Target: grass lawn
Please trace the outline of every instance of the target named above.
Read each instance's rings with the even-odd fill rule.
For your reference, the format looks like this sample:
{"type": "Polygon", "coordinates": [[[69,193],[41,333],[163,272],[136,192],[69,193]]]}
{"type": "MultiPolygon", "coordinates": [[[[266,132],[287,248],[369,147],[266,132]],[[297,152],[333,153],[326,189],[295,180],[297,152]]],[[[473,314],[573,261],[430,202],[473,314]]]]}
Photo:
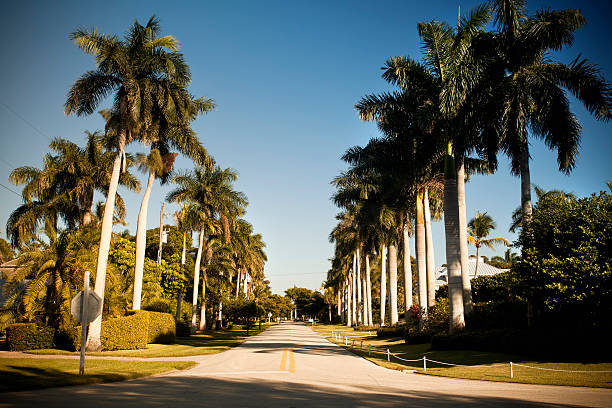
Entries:
{"type": "MultiPolygon", "coordinates": [[[[223,352],[242,343],[246,340],[246,330],[241,326],[235,325],[232,329],[228,329],[216,331],[206,331],[205,333],[193,335],[189,337],[177,338],[173,344],[148,344],[146,349],[106,351],[94,353],[87,353],[87,355],[96,356],[115,356],[144,358],[167,357],[178,357],[213,354],[223,352]]],[[[26,352],[31,354],[64,355],[79,355],[79,352],[73,352],[55,349],[43,349],[41,350],[31,350],[26,352]]],[[[249,336],[257,334],[261,332],[255,327],[249,330],[249,336]]],[[[262,325],[262,331],[266,329],[270,325],[262,325]]]]}
{"type": "MultiPolygon", "coordinates": [[[[434,375],[459,378],[494,381],[554,385],[578,386],[612,388],[612,372],[604,373],[576,373],[556,372],[513,366],[513,378],[510,378],[510,371],[509,362],[542,368],[583,371],[591,370],[596,371],[612,371],[612,363],[605,362],[592,364],[533,361],[523,356],[482,351],[460,350],[439,351],[429,350],[430,344],[410,345],[406,344],[403,338],[396,338],[379,339],[375,337],[363,337],[363,349],[361,349],[361,340],[355,339],[354,349],[350,339],[348,348],[342,341],[337,343],[366,359],[387,368],[399,370],[413,370],[420,374],[434,375]],[[471,365],[486,365],[486,367],[448,367],[427,361],[427,371],[423,371],[423,361],[403,362],[391,357],[391,363],[387,361],[386,353],[372,353],[368,356],[368,346],[382,350],[389,349],[390,352],[404,359],[419,359],[425,356],[429,359],[456,364],[471,365]]],[[[324,336],[331,336],[331,332],[341,332],[343,336],[359,335],[359,332],[341,325],[318,325],[311,328],[324,336]]]]}
{"type": "Polygon", "coordinates": [[[0,383],[0,392],[17,391],[62,386],[118,381],[163,373],[176,369],[186,369],[192,367],[197,363],[190,361],[145,361],[89,360],[85,361],[85,376],[79,376],[79,359],[56,359],[0,358],[0,375],[3,379],[0,383]]]}

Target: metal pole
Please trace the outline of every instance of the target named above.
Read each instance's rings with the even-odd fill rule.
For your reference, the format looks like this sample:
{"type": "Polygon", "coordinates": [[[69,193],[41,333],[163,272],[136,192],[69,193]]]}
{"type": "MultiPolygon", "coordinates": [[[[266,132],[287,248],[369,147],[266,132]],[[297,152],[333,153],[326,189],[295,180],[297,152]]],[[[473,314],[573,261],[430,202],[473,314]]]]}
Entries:
{"type": "Polygon", "coordinates": [[[513,364],[514,363],[510,362],[510,378],[513,378],[513,364]]]}
{"type": "Polygon", "coordinates": [[[85,351],[86,346],[87,328],[88,324],[87,317],[87,309],[89,293],[89,284],[90,274],[87,270],[84,275],[84,285],[81,306],[81,326],[82,324],[81,339],[80,361],[79,368],[79,375],[84,375],[85,351]]]}
{"type": "Polygon", "coordinates": [[[423,370],[426,371],[427,369],[426,362],[426,358],[427,357],[423,356],[423,370]]]}

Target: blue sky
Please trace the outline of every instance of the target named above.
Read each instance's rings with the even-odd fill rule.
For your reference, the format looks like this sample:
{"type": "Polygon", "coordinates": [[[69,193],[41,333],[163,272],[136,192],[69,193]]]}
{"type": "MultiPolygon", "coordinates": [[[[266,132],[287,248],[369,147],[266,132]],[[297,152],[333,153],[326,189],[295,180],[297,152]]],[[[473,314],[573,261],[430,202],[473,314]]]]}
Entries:
{"type": "MultiPolygon", "coordinates": [[[[241,175],[235,187],[248,195],[250,203],[246,217],[268,244],[266,274],[277,294],[294,285],[317,289],[324,280],[334,248],[327,240],[338,210],[329,200],[333,190],[328,182],[346,166],[338,159],[347,147],[364,144],[378,133],[374,126],[359,121],[353,106],[363,95],[389,89],[380,76],[380,68],[389,56],[404,55],[420,58],[416,22],[436,19],[455,23],[459,4],[463,13],[480,2],[429,1],[425,2],[395,1],[359,2],[352,1],[170,2],[142,1],[118,2],[17,2],[4,9],[0,19],[0,35],[5,39],[0,56],[0,184],[0,225],[3,237],[8,216],[21,202],[18,187],[7,182],[11,169],[25,165],[40,167],[51,137],[65,137],[82,145],[84,130],[103,129],[104,123],[98,115],[82,118],[63,115],[63,105],[68,88],[82,73],[95,67],[93,59],[76,48],[67,37],[76,27],[94,27],[101,32],[123,34],[136,18],[144,24],[153,13],[159,17],[164,33],[176,36],[194,76],[190,90],[194,95],[214,98],[219,109],[195,121],[192,127],[221,166],[234,168],[241,175]]],[[[532,143],[532,182],[548,189],[557,188],[584,195],[603,189],[612,176],[610,124],[597,122],[578,104],[571,105],[583,127],[581,154],[575,171],[568,177],[557,172],[555,156],[538,141],[532,143]]],[[[502,157],[497,175],[474,177],[467,186],[467,214],[470,219],[477,210],[489,212],[499,225],[492,235],[515,239],[507,232],[511,212],[520,202],[520,182],[509,174],[507,161],[502,157]]],[[[607,79],[612,79],[612,58],[608,41],[612,33],[607,17],[611,10],[608,1],[578,3],[589,23],[577,32],[574,47],[555,56],[566,63],[580,54],[599,65],[607,79]]],[[[161,202],[171,187],[154,185],[148,217],[148,228],[157,227],[161,202]]],[[[128,228],[134,234],[141,195],[121,191],[128,205],[128,228]]],[[[434,234],[437,266],[444,263],[443,223],[435,223],[434,234]]],[[[555,10],[577,6],[573,1],[529,1],[530,12],[549,6],[555,10]]],[[[189,161],[179,158],[177,168],[190,168],[189,161]]],[[[145,149],[135,145],[128,150],[135,152],[145,149]]],[[[483,254],[489,256],[496,254],[484,249],[483,254]]],[[[166,211],[175,211],[171,204],[166,211]]]]}

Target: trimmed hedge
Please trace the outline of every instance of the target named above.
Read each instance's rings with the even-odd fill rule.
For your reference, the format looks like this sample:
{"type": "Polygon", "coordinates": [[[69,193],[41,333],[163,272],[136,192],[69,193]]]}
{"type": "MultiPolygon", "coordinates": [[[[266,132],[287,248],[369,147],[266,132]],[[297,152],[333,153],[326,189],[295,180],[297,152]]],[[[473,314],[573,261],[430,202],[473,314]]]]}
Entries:
{"type": "MultiPolygon", "coordinates": [[[[117,350],[125,350],[146,348],[148,340],[149,324],[150,318],[148,313],[138,313],[128,316],[110,319],[102,322],[101,337],[102,349],[106,351],[117,350]]],[[[81,336],[81,327],[79,326],[73,330],[73,344],[76,350],[80,350],[81,336]]]]}
{"type": "Polygon", "coordinates": [[[19,323],[9,325],[6,329],[6,336],[10,351],[17,351],[52,348],[54,347],[54,329],[49,327],[42,327],[32,323],[19,323]]]}
{"type": "Polygon", "coordinates": [[[382,327],[378,329],[377,330],[377,338],[403,337],[405,333],[405,326],[397,326],[393,327],[382,327]]]}
{"type": "Polygon", "coordinates": [[[167,313],[150,311],[136,311],[135,314],[148,314],[149,318],[148,331],[148,337],[147,339],[148,343],[161,343],[165,344],[174,342],[176,335],[176,324],[172,315],[167,313]]]}

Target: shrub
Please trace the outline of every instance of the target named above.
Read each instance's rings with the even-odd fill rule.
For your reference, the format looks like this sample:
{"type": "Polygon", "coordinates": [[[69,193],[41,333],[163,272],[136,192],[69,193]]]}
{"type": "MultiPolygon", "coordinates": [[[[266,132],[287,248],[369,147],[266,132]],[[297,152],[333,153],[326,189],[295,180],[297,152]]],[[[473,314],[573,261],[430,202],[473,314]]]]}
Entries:
{"type": "Polygon", "coordinates": [[[382,327],[378,329],[377,330],[377,337],[379,338],[402,337],[404,336],[405,330],[405,326],[401,325],[397,326],[391,327],[382,327]]]}
{"type": "Polygon", "coordinates": [[[526,303],[517,300],[513,301],[508,300],[504,301],[492,301],[484,303],[478,303],[474,304],[474,308],[472,313],[466,316],[466,326],[471,330],[485,330],[503,328],[525,328],[527,323],[526,317],[527,311],[527,307],[526,303]]]}
{"type": "Polygon", "coordinates": [[[181,337],[187,337],[191,334],[190,330],[191,324],[185,321],[179,321],[177,322],[176,323],[176,336],[181,337]]]}
{"type": "Polygon", "coordinates": [[[54,329],[49,327],[42,327],[32,323],[18,323],[9,325],[6,329],[7,342],[11,351],[18,351],[36,349],[54,348],[54,329]]]}
{"type": "Polygon", "coordinates": [[[176,325],[173,317],[171,314],[151,311],[137,311],[136,314],[145,313],[149,315],[148,334],[148,343],[171,343],[175,340],[176,334],[176,325]]]}
{"type": "MultiPolygon", "coordinates": [[[[136,313],[129,316],[109,319],[102,322],[101,337],[102,349],[106,351],[117,350],[124,350],[146,348],[148,339],[149,323],[149,313],[136,313]]],[[[81,336],[81,327],[79,326],[74,328],[73,335],[73,344],[76,350],[80,350],[81,336]]]]}
{"type": "Polygon", "coordinates": [[[173,308],[172,306],[174,302],[168,299],[162,298],[154,298],[147,303],[142,309],[146,311],[158,312],[172,314],[173,312],[173,308]]]}

